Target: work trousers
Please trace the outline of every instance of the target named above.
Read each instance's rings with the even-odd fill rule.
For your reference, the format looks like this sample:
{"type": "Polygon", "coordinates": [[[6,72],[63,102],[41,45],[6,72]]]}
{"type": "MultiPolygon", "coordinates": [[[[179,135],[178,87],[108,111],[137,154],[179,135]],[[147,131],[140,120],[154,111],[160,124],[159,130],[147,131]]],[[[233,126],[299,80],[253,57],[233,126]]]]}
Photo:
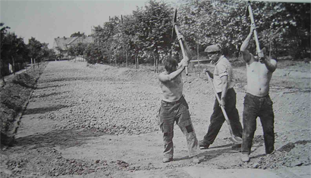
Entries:
{"type": "MultiPolygon", "coordinates": [[[[232,130],[232,131],[235,136],[242,137],[242,127],[241,123],[239,119],[239,115],[238,111],[236,107],[236,93],[234,89],[230,88],[227,92],[225,100],[225,110],[228,116],[232,130]]],[[[213,107],[213,112],[210,118],[210,125],[209,125],[207,134],[204,137],[205,142],[212,144],[216,138],[225,120],[225,119],[218,101],[219,100],[215,99],[214,108],[213,107]]],[[[218,95],[220,99],[221,97],[221,92],[216,95],[218,95]]]]}
{"type": "Polygon", "coordinates": [[[179,101],[175,102],[169,102],[161,101],[161,106],[159,112],[159,124],[163,134],[164,150],[163,155],[164,153],[164,157],[169,158],[173,158],[174,148],[173,144],[174,130],[174,122],[178,125],[185,136],[186,137],[188,149],[189,157],[193,157],[199,153],[198,146],[198,141],[193,127],[188,108],[189,108],[187,103],[183,96],[181,97],[179,101]]]}
{"type": "Polygon", "coordinates": [[[270,96],[268,95],[264,97],[258,97],[247,93],[244,99],[243,123],[244,127],[243,134],[242,152],[250,154],[251,150],[252,142],[256,128],[256,118],[260,116],[261,124],[263,129],[265,146],[265,150],[267,154],[273,152],[274,148],[274,144],[275,140],[274,135],[274,120],[273,103],[271,100],[270,96]]]}

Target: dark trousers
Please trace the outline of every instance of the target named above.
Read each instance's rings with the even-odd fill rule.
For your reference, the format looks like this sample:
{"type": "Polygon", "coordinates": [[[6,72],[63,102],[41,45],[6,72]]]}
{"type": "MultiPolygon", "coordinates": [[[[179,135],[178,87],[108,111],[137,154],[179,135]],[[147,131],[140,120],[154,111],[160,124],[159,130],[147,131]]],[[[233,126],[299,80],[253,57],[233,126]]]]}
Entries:
{"type": "Polygon", "coordinates": [[[264,97],[258,97],[247,93],[244,99],[243,123],[244,127],[243,133],[243,137],[242,152],[250,154],[251,150],[252,142],[256,128],[256,118],[259,117],[262,125],[264,135],[265,149],[267,154],[273,152],[274,148],[274,144],[275,140],[274,135],[274,120],[273,103],[271,100],[270,96],[268,95],[264,97]]]}
{"type": "MultiPolygon", "coordinates": [[[[229,89],[228,89],[225,100],[225,110],[228,116],[232,130],[232,131],[235,136],[242,137],[242,127],[241,123],[239,119],[239,115],[238,111],[236,107],[236,94],[235,90],[233,88],[229,89]]],[[[225,120],[225,119],[218,101],[215,98],[215,103],[214,105],[213,112],[210,118],[210,123],[207,134],[204,136],[204,140],[210,144],[212,144],[216,138],[225,120]]],[[[221,93],[222,92],[218,93],[219,98],[221,97],[221,93]]]]}
{"type": "Polygon", "coordinates": [[[159,123],[163,136],[164,149],[163,156],[167,158],[173,158],[174,150],[173,142],[174,132],[174,123],[176,122],[177,124],[180,128],[186,138],[188,150],[189,157],[193,157],[199,153],[198,145],[198,141],[193,127],[188,108],[188,105],[183,96],[179,101],[170,103],[170,102],[161,101],[161,106],[159,112],[159,123]]]}

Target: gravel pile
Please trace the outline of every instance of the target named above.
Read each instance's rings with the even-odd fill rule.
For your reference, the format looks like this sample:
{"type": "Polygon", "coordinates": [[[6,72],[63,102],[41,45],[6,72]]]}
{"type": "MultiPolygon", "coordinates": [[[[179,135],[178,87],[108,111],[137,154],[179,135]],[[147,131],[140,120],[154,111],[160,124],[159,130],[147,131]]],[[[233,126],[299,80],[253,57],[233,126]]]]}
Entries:
{"type": "MultiPolygon", "coordinates": [[[[61,125],[55,126],[59,129],[81,128],[92,129],[109,134],[138,134],[156,131],[158,128],[156,115],[159,106],[160,92],[155,73],[150,71],[121,68],[115,74],[115,68],[101,65],[95,65],[87,68],[83,62],[75,71],[66,70],[66,64],[56,73],[55,73],[48,67],[40,79],[39,85],[33,96],[32,101],[40,99],[44,97],[48,100],[54,102],[53,107],[56,111],[47,112],[39,118],[61,121],[61,125]],[[58,93],[53,92],[56,86],[58,93]],[[49,75],[52,71],[54,75],[49,75]]],[[[71,63],[67,63],[69,66],[71,63]]]]}

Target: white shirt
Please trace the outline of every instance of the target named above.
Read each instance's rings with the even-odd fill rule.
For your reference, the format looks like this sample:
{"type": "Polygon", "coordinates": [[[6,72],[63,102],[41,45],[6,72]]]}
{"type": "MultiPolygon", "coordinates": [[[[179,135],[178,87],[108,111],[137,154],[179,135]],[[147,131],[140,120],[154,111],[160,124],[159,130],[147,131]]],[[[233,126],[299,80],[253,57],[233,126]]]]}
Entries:
{"type": "Polygon", "coordinates": [[[220,78],[223,76],[228,76],[228,89],[233,88],[235,84],[234,79],[232,67],[230,63],[226,57],[222,55],[217,62],[214,71],[214,77],[213,81],[215,88],[215,89],[217,93],[222,92],[222,83],[220,78]]]}

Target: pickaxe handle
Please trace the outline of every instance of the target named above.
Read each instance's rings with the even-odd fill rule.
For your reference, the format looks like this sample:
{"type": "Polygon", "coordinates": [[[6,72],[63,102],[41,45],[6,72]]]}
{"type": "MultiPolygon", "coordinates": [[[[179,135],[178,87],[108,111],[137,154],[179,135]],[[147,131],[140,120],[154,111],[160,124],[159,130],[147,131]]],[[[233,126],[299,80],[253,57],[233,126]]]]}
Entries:
{"type": "MultiPolygon", "coordinates": [[[[254,30],[254,34],[256,45],[256,49],[259,57],[264,57],[264,56],[260,48],[260,46],[259,42],[256,27],[254,30]]],[[[251,19],[251,23],[255,26],[255,22],[252,9],[250,4],[249,6],[248,4],[248,7],[249,15],[251,19]]]]}
{"type": "MultiPolygon", "coordinates": [[[[175,31],[177,35],[178,40],[182,51],[183,58],[184,58],[187,56],[184,46],[183,42],[184,44],[183,38],[180,37],[179,29],[178,29],[177,25],[174,25],[175,31]]],[[[188,67],[185,68],[186,72],[186,75],[188,75],[188,67]]]]}
{"type": "Polygon", "coordinates": [[[178,40],[181,47],[182,52],[184,59],[186,56],[186,54],[185,49],[183,43],[183,38],[181,38],[179,34],[180,34],[179,31],[178,27],[176,26],[178,25],[174,25],[178,40]]]}
{"type": "MultiPolygon", "coordinates": [[[[173,25],[174,29],[176,33],[176,35],[178,39],[182,52],[183,58],[185,58],[187,56],[186,51],[184,45],[184,41],[182,40],[184,40],[179,32],[178,26],[176,25],[177,17],[177,10],[176,8],[174,12],[173,25]]],[[[188,75],[188,67],[185,68],[186,72],[186,75],[188,75]]],[[[172,39],[173,37],[173,30],[172,32],[172,39]]]]}

